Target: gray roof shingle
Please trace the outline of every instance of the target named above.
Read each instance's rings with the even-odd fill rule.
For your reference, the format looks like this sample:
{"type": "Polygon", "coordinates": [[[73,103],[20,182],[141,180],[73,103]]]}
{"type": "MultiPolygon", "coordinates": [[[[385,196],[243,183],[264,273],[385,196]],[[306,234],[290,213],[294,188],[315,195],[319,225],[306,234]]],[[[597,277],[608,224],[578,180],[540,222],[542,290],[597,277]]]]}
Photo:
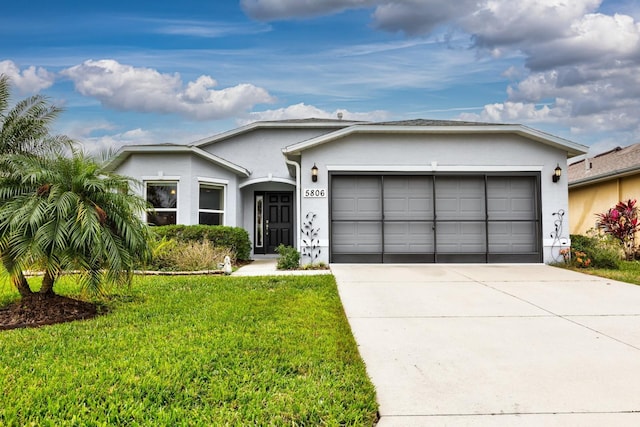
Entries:
{"type": "Polygon", "coordinates": [[[394,121],[382,122],[375,122],[371,123],[372,125],[391,126],[487,126],[506,125],[502,123],[493,123],[473,122],[465,121],[443,120],[417,119],[411,120],[394,121]]]}
{"type": "Polygon", "coordinates": [[[631,173],[635,171],[640,172],[640,143],[625,147],[617,147],[614,149],[590,158],[583,159],[568,166],[568,180],[570,185],[584,184],[593,181],[614,177],[631,173]]]}

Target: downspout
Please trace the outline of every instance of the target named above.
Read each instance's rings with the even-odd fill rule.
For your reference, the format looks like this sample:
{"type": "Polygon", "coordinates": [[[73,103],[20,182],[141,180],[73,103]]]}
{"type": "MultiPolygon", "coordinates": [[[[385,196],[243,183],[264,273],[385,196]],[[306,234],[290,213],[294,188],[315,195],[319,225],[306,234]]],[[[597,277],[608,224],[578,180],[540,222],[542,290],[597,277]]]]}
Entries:
{"type": "Polygon", "coordinates": [[[288,159],[285,153],[283,153],[286,163],[295,167],[296,175],[296,240],[295,249],[299,251],[300,249],[301,229],[300,225],[301,217],[301,177],[300,173],[301,169],[301,165],[293,160],[288,159]]]}

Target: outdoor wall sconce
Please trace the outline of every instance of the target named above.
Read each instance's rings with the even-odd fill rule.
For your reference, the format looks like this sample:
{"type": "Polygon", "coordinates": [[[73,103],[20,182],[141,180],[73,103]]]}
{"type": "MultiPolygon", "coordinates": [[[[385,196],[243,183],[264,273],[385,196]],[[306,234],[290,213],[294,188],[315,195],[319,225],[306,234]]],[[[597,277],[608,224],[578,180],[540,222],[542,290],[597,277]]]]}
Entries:
{"type": "Polygon", "coordinates": [[[562,170],[558,164],[556,168],[554,169],[554,173],[552,177],[553,182],[556,183],[558,182],[562,174],[562,170]]]}
{"type": "Polygon", "coordinates": [[[311,170],[311,174],[312,182],[317,182],[318,178],[318,169],[314,162],[313,168],[312,166],[311,170]]]}

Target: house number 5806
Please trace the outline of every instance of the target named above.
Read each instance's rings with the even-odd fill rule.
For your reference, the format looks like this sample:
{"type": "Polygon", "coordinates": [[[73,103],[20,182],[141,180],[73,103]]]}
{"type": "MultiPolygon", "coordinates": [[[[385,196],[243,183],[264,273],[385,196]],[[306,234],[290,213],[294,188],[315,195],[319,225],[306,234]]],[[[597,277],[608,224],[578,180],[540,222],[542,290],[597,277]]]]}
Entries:
{"type": "Polygon", "coordinates": [[[326,189],[304,189],[303,194],[305,198],[322,198],[326,197],[326,189]]]}

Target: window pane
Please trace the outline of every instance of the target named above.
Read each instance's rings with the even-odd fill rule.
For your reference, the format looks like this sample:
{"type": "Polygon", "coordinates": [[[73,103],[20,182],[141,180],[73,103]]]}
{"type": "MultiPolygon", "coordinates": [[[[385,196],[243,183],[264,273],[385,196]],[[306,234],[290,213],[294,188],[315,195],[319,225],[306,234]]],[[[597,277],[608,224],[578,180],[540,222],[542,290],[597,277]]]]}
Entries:
{"type": "Polygon", "coordinates": [[[171,183],[161,184],[147,183],[147,200],[154,208],[177,208],[177,183],[171,183]]]}
{"type": "Polygon", "coordinates": [[[206,225],[223,225],[222,220],[223,214],[219,213],[212,213],[200,212],[199,215],[199,224],[206,225]]]}
{"type": "Polygon", "coordinates": [[[147,214],[147,221],[148,223],[160,226],[165,225],[169,225],[176,224],[176,212],[157,212],[153,213],[149,212],[147,214]]]}
{"type": "Polygon", "coordinates": [[[218,187],[205,186],[201,185],[200,188],[200,196],[199,207],[200,209],[217,210],[223,210],[223,192],[222,188],[218,187]]]}

